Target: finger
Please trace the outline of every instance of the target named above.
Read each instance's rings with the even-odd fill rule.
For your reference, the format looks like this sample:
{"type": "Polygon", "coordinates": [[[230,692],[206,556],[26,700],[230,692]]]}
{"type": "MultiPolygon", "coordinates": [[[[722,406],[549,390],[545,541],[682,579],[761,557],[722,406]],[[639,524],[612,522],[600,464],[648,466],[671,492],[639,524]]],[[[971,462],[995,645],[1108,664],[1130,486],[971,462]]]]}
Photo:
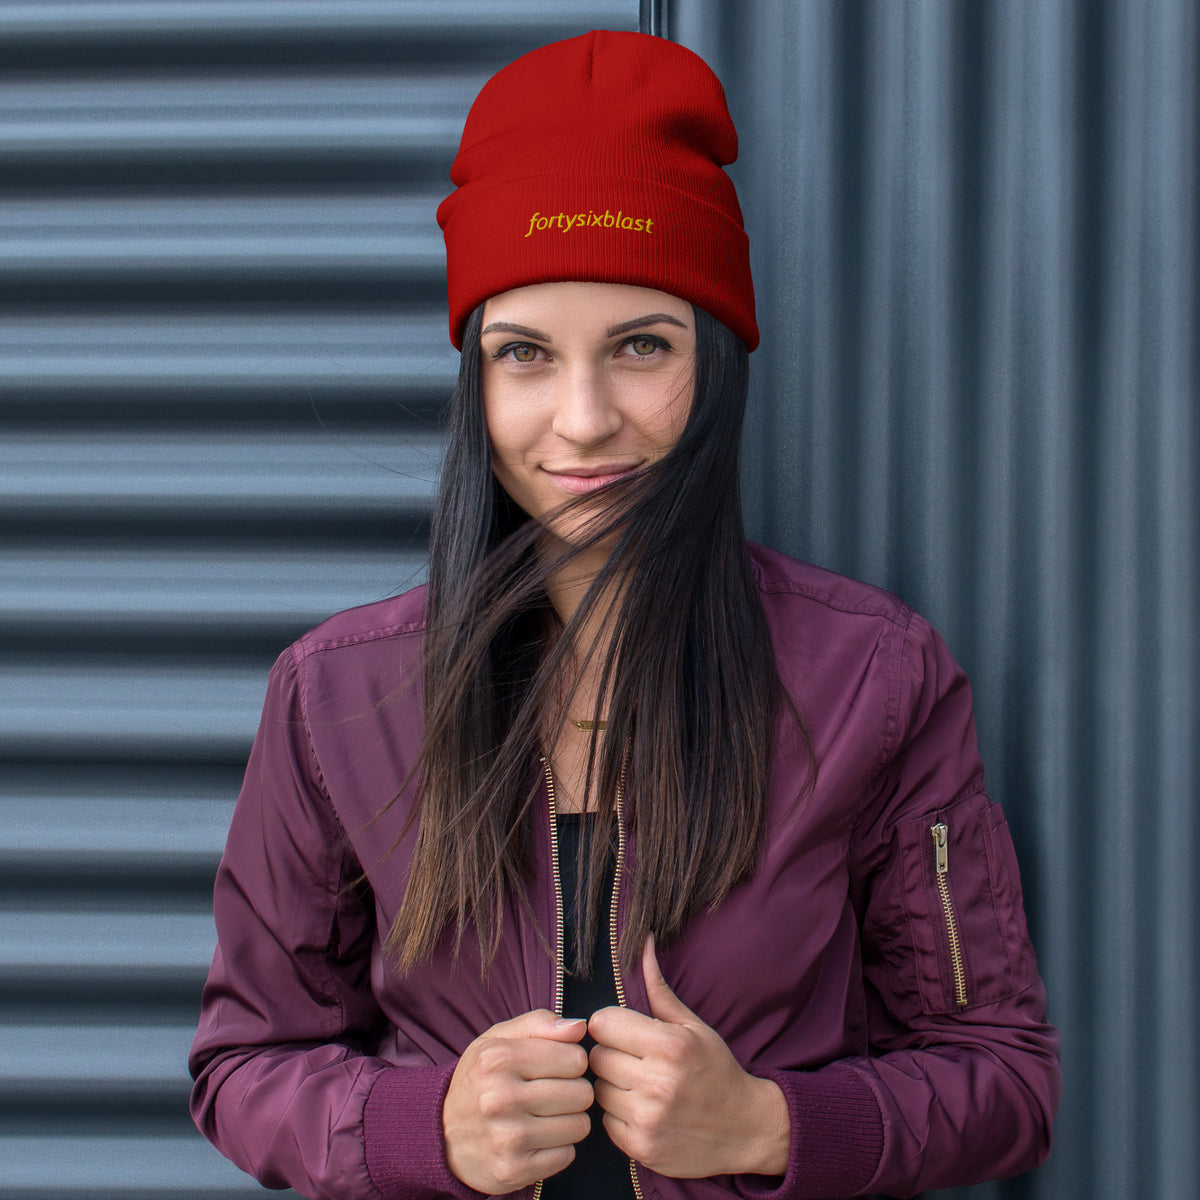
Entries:
{"type": "Polygon", "coordinates": [[[518,1078],[527,1081],[547,1079],[571,1080],[581,1077],[587,1069],[588,1055],[582,1046],[574,1043],[563,1043],[541,1038],[500,1039],[495,1044],[495,1065],[502,1071],[506,1069],[518,1078]]]}
{"type": "Polygon", "coordinates": [[[602,1122],[606,1133],[613,1144],[619,1150],[630,1157],[636,1157],[631,1153],[629,1135],[632,1125],[623,1118],[615,1115],[606,1110],[603,1115],[602,1122]]]}
{"type": "Polygon", "coordinates": [[[675,1024],[692,1024],[701,1023],[694,1013],[681,1002],[667,983],[657,961],[653,934],[647,936],[642,958],[642,968],[651,1014],[655,1019],[675,1024]]]}
{"type": "MultiPolygon", "coordinates": [[[[574,1119],[575,1128],[566,1127],[561,1121],[553,1125],[546,1122],[539,1122],[538,1136],[550,1138],[550,1144],[542,1148],[528,1142],[518,1161],[510,1164],[512,1169],[505,1172],[503,1177],[481,1175],[476,1178],[490,1191],[498,1190],[505,1194],[557,1174],[566,1168],[575,1158],[575,1145],[590,1133],[590,1121],[585,1125],[579,1125],[580,1119],[574,1119]]],[[[490,1166],[493,1171],[497,1165],[494,1161],[490,1166]]]]}
{"type": "Polygon", "coordinates": [[[576,1153],[573,1143],[551,1149],[533,1151],[529,1157],[530,1169],[525,1186],[533,1184],[538,1180],[549,1178],[566,1169],[574,1160],[576,1153]]]}
{"type": "Polygon", "coordinates": [[[553,1040],[565,1042],[580,1042],[586,1034],[588,1025],[586,1018],[578,1017],[567,1018],[563,1017],[556,1017],[552,1027],[545,1032],[537,1035],[553,1040]]]}
{"type": "Polygon", "coordinates": [[[594,1100],[593,1086],[586,1078],[571,1079],[540,1079],[529,1082],[521,1092],[522,1107],[529,1113],[538,1117],[550,1117],[573,1114],[586,1113],[594,1100]]]}
{"type": "Polygon", "coordinates": [[[560,1018],[548,1009],[538,1009],[526,1012],[492,1026],[486,1033],[490,1036],[512,1038],[533,1037],[562,1042],[579,1042],[587,1032],[587,1021],[582,1018],[560,1018]]]}
{"type": "Polygon", "coordinates": [[[602,1080],[620,1089],[629,1089],[635,1086],[641,1074],[640,1069],[641,1059],[615,1048],[598,1044],[594,1046],[589,1056],[589,1066],[598,1082],[602,1080]]]}
{"type": "Polygon", "coordinates": [[[531,1153],[572,1146],[587,1137],[591,1127],[590,1116],[585,1112],[533,1118],[525,1134],[525,1145],[531,1153]]]}
{"type": "Polygon", "coordinates": [[[598,1010],[589,1020],[588,1026],[590,1035],[597,1044],[612,1047],[643,1058],[652,1051],[661,1032],[661,1023],[654,1018],[632,1009],[614,1006],[598,1010]]]}
{"type": "Polygon", "coordinates": [[[634,1093],[598,1079],[594,1088],[595,1100],[605,1114],[621,1122],[631,1121],[633,1116],[633,1103],[634,1093]]]}

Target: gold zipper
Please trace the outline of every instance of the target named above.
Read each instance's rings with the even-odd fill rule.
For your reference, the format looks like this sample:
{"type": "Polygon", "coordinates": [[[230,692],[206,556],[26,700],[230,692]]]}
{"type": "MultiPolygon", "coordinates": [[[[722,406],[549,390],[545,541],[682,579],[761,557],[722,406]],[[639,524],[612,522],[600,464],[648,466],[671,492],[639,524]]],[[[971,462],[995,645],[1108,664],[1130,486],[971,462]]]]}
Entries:
{"type": "MultiPolygon", "coordinates": [[[[627,1007],[626,995],[620,965],[618,947],[618,911],[619,897],[626,852],[626,838],[623,817],[623,794],[625,765],[623,761],[616,797],[616,815],[618,827],[618,840],[614,873],[614,879],[609,916],[610,951],[614,976],[614,981],[618,1002],[621,1007],[627,1007]]],[[[629,1168],[631,1181],[636,1200],[643,1200],[636,1160],[629,1158],[629,1168]]]]}
{"type": "Polygon", "coordinates": [[[555,945],[556,961],[553,1006],[556,1017],[562,1018],[564,983],[563,953],[564,927],[563,899],[559,868],[559,852],[556,819],[556,802],[554,781],[548,757],[542,756],[542,760],[547,789],[548,801],[552,878],[555,903],[555,945]]]}
{"type": "Polygon", "coordinates": [[[956,1005],[964,1008],[968,1003],[965,967],[957,920],[949,887],[948,858],[948,845],[949,829],[945,823],[938,823],[930,827],[935,849],[936,880],[945,918],[950,952],[956,1005]]]}
{"type": "MultiPolygon", "coordinates": [[[[549,814],[549,827],[552,879],[555,902],[555,981],[553,999],[553,1007],[556,1017],[562,1018],[564,983],[563,949],[564,929],[563,899],[559,868],[559,852],[556,819],[556,806],[554,782],[548,757],[542,756],[541,761],[543,766],[547,790],[549,814]]],[[[540,1200],[545,1180],[539,1179],[534,1186],[531,1200],[540,1200]]]]}
{"type": "MultiPolygon", "coordinates": [[[[541,759],[545,776],[549,803],[551,862],[556,911],[556,954],[557,958],[554,1003],[556,1016],[561,1017],[564,985],[564,973],[562,961],[563,929],[563,905],[559,868],[555,794],[553,775],[548,758],[543,755],[541,759]]],[[[623,819],[623,807],[624,763],[616,796],[616,811],[618,826],[618,842],[609,918],[610,948],[616,993],[620,1007],[627,1007],[627,1003],[617,947],[617,918],[620,886],[625,858],[626,843],[623,819]]],[[[637,1200],[643,1200],[636,1162],[631,1158],[629,1164],[632,1186],[637,1200]]],[[[540,1200],[545,1180],[537,1180],[531,1200],[540,1200]]]]}

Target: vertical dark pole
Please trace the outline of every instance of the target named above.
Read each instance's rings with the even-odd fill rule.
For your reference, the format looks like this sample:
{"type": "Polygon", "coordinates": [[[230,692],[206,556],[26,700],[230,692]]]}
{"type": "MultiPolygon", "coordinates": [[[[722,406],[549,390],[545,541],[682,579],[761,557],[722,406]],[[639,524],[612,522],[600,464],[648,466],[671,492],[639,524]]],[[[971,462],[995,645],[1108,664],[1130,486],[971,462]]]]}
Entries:
{"type": "Polygon", "coordinates": [[[640,0],[639,28],[641,32],[670,39],[672,37],[671,20],[671,0],[640,0]]]}

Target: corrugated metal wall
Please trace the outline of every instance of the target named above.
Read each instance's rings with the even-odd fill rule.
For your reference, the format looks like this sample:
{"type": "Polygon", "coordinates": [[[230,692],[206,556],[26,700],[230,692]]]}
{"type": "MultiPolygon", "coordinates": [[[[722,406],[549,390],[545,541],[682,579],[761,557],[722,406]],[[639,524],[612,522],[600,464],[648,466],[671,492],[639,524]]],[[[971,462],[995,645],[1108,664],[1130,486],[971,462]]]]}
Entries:
{"type": "Polygon", "coordinates": [[[1066,1088],[1052,1161],[1029,1178],[967,1194],[1062,1200],[1187,1200],[1200,1195],[1199,765],[1200,487],[1200,16],[1195,0],[756,0],[692,0],[677,5],[676,36],[708,56],[724,77],[743,139],[738,178],[751,232],[763,334],[746,461],[751,526],[761,539],[900,592],[940,627],[973,678],[990,790],[1005,803],[1019,847],[1035,939],[1064,1041],[1066,1088]]]}
{"type": "Polygon", "coordinates": [[[438,450],[436,416],[457,368],[445,331],[442,247],[433,219],[469,102],[490,71],[532,46],[596,26],[636,28],[636,0],[428,0],[148,0],[0,4],[0,1199],[247,1198],[262,1192],[198,1138],[186,1114],[186,1053],[212,944],[211,881],[274,654],[328,612],[404,589],[421,574],[425,516],[438,450]]]}
{"type": "MultiPolygon", "coordinates": [[[[189,1131],[182,1064],[212,938],[207,893],[271,657],[283,642],[330,610],[400,589],[420,573],[423,513],[437,450],[435,413],[454,372],[441,314],[440,250],[432,216],[467,103],[487,71],[526,47],[594,25],[632,27],[636,5],[628,3],[314,0],[0,5],[0,1199],[260,1195],[189,1131]]],[[[1032,925],[1064,1040],[1067,1088],[1052,1162],[1029,1178],[967,1194],[1045,1200],[1181,1200],[1200,1195],[1197,930],[1198,528],[1200,25],[1194,0],[674,0],[669,32],[706,55],[724,77],[744,143],[737,173],[752,235],[763,333],[747,453],[750,522],[758,538],[900,591],[936,622],[973,676],[991,789],[1006,805],[1022,856],[1032,925]]]]}

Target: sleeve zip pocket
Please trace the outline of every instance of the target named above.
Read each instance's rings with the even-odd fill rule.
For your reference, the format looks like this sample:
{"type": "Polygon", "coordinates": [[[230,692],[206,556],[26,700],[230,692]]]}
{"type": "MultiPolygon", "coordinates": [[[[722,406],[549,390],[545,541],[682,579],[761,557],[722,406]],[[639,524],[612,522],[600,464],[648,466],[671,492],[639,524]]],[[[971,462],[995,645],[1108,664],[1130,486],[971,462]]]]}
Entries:
{"type": "Polygon", "coordinates": [[[1003,813],[978,791],[942,807],[908,817],[895,825],[889,854],[872,880],[873,892],[863,925],[865,970],[870,982],[882,993],[892,1014],[910,1023],[918,1015],[962,1015],[1005,999],[1037,981],[1036,966],[1025,926],[1018,871],[1003,813]]]}
{"type": "Polygon", "coordinates": [[[968,1005],[966,974],[958,921],[950,889],[949,860],[949,826],[942,821],[930,827],[933,841],[933,849],[937,886],[944,917],[952,970],[955,1004],[962,1009],[968,1005]]]}

